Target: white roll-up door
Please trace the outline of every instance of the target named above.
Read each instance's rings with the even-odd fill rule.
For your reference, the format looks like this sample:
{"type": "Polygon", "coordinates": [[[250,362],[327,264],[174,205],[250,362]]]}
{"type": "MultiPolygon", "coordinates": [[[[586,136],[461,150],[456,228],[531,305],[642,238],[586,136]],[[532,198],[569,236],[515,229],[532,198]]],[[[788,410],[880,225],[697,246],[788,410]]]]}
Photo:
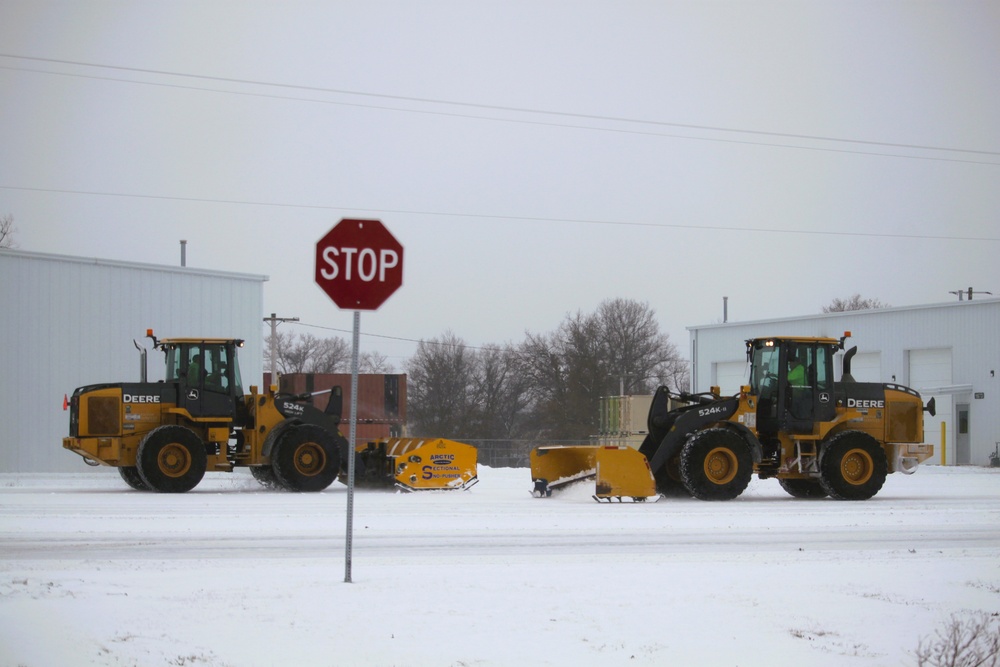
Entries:
{"type": "Polygon", "coordinates": [[[744,361],[737,361],[733,362],[717,362],[715,365],[715,371],[716,383],[720,388],[721,395],[726,396],[730,396],[736,394],[739,390],[741,386],[749,382],[748,373],[748,364],[744,361]]]}
{"type": "MultiPolygon", "coordinates": [[[[924,412],[924,441],[935,444],[935,455],[929,463],[941,463],[941,423],[945,421],[947,430],[947,451],[954,452],[953,396],[949,393],[935,394],[928,390],[952,386],[952,351],[949,347],[937,349],[915,350],[909,351],[909,386],[919,391],[925,404],[933,397],[936,403],[936,416],[932,417],[928,413],[924,412]]],[[[948,464],[954,461],[954,455],[950,452],[947,456],[948,464]]]]}

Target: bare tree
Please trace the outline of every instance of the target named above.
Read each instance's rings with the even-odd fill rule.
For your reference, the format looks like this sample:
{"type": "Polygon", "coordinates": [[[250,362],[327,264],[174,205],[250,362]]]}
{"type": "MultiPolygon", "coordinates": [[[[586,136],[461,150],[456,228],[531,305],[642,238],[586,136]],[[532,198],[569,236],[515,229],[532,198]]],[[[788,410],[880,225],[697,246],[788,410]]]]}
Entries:
{"type": "Polygon", "coordinates": [[[15,248],[17,245],[14,240],[13,235],[17,230],[14,226],[14,218],[10,213],[0,217],[0,248],[15,248]]]}
{"type": "Polygon", "coordinates": [[[408,410],[408,420],[414,435],[460,437],[468,437],[474,423],[473,409],[474,403],[473,381],[476,363],[475,356],[462,339],[447,331],[440,339],[421,340],[414,355],[407,363],[408,380],[407,384],[408,410]]]}
{"type": "Polygon", "coordinates": [[[370,374],[390,374],[394,372],[392,364],[388,362],[388,358],[376,351],[364,352],[359,355],[359,372],[370,374]]]}
{"type": "Polygon", "coordinates": [[[308,372],[323,373],[332,373],[345,372],[349,370],[351,355],[351,348],[344,339],[337,337],[322,339],[315,345],[308,372]]]}
{"type": "Polygon", "coordinates": [[[529,439],[585,441],[599,429],[599,398],[620,393],[623,387],[627,393],[649,393],[659,384],[667,383],[678,389],[687,387],[688,367],[666,335],[661,333],[650,306],[619,298],[602,302],[596,313],[568,315],[555,332],[548,334],[526,334],[527,340],[520,345],[488,346],[474,350],[449,331],[442,339],[420,342],[416,354],[408,361],[408,407],[411,428],[415,434],[502,440],[529,439]]]}
{"type": "Polygon", "coordinates": [[[659,384],[671,384],[674,389],[687,388],[687,364],[681,360],[676,348],[667,335],[660,332],[654,310],[647,304],[625,299],[618,298],[604,301],[600,305],[597,312],[601,330],[603,353],[608,360],[609,372],[618,376],[619,386],[627,394],[651,393],[659,384]]]}
{"type": "Polygon", "coordinates": [[[534,416],[540,436],[554,440],[581,440],[596,432],[598,421],[598,400],[600,396],[608,394],[611,381],[606,358],[602,355],[600,325],[597,317],[578,313],[566,318],[554,334],[529,336],[522,348],[531,382],[531,390],[534,403],[534,416]]]}
{"type": "MultiPolygon", "coordinates": [[[[328,373],[345,372],[350,359],[350,352],[346,342],[340,338],[321,339],[307,333],[298,335],[293,332],[275,332],[275,352],[277,369],[281,374],[298,373],[328,373]]],[[[268,335],[264,352],[265,366],[270,367],[271,337],[268,335]]]]}
{"type": "Polygon", "coordinates": [[[525,372],[522,358],[518,351],[509,345],[502,347],[490,345],[478,351],[473,390],[476,416],[472,436],[485,439],[511,439],[520,437],[527,422],[527,410],[530,405],[528,376],[525,372]]]}
{"type": "Polygon", "coordinates": [[[856,293],[847,299],[834,298],[830,304],[822,308],[823,313],[841,312],[850,311],[885,308],[890,307],[890,304],[884,303],[875,298],[862,298],[860,294],[856,293]]]}
{"type": "Polygon", "coordinates": [[[623,390],[626,394],[649,393],[659,384],[669,384],[676,388],[686,388],[688,375],[687,366],[668,337],[660,332],[653,310],[648,305],[625,299],[611,299],[602,303],[594,315],[575,314],[566,318],[553,335],[530,335],[521,350],[527,360],[526,371],[531,380],[535,416],[540,432],[550,438],[580,440],[596,432],[599,425],[598,401],[602,396],[617,395],[623,390]]]}
{"type": "Polygon", "coordinates": [[[963,618],[953,615],[944,630],[938,630],[933,638],[925,638],[920,641],[914,654],[918,667],[1000,667],[1000,620],[996,615],[981,613],[963,618]]]}
{"type": "Polygon", "coordinates": [[[286,347],[278,350],[279,368],[284,373],[301,373],[308,372],[308,367],[316,352],[319,342],[317,338],[307,333],[299,335],[290,332],[289,336],[290,344],[286,347]]]}

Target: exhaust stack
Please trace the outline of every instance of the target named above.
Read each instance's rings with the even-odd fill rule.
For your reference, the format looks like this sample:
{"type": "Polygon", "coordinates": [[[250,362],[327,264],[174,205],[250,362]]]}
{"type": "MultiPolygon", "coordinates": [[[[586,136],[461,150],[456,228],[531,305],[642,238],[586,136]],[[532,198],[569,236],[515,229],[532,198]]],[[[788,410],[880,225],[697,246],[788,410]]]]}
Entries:
{"type": "Polygon", "coordinates": [[[145,383],[147,382],[147,350],[143,347],[133,338],[133,343],[140,353],[140,382],[145,383]]]}

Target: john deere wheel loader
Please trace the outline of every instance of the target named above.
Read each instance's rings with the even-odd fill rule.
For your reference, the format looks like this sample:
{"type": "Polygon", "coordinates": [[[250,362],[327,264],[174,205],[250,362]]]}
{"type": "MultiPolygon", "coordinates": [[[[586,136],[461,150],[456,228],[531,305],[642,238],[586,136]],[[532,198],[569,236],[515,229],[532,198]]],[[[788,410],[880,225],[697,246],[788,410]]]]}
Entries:
{"type": "MultiPolygon", "coordinates": [[[[142,355],[141,382],[86,385],[75,390],[70,401],[70,436],[63,439],[63,447],[82,456],[90,464],[117,467],[124,481],[134,489],[183,493],[195,487],[207,471],[233,471],[235,467],[248,466],[254,478],[264,486],[303,492],[321,491],[346,472],[350,446],[339,430],[342,406],[341,388],[334,388],[325,411],[312,406],[312,394],[293,395],[277,393],[276,386],[261,394],[254,385],[247,396],[243,392],[237,354],[243,340],[216,338],[183,338],[157,339],[149,329],[154,348],[164,352],[166,367],[164,382],[146,382],[146,349],[135,343],[142,355]]],[[[355,478],[360,485],[399,486],[408,490],[466,488],[476,482],[476,448],[450,440],[394,438],[355,445],[355,478]]]]}
{"type": "Polygon", "coordinates": [[[784,491],[797,498],[870,499],[880,490],[889,472],[911,473],[933,454],[933,445],[923,443],[923,411],[934,414],[934,399],[925,407],[918,392],[896,383],[855,383],[850,373],[850,362],[857,350],[854,346],[844,354],[842,380],[834,383],[834,355],[843,348],[849,332],[842,338],[771,337],[746,340],[747,359],[750,366],[750,382],[734,397],[720,397],[718,389],[702,394],[675,393],[662,386],[654,395],[648,417],[648,434],[637,450],[626,446],[566,446],[537,448],[530,454],[534,496],[548,496],[554,488],[586,478],[596,478],[595,500],[636,499],[685,494],[704,500],[727,500],[741,495],[755,472],[761,478],[777,478],[784,491]]]}

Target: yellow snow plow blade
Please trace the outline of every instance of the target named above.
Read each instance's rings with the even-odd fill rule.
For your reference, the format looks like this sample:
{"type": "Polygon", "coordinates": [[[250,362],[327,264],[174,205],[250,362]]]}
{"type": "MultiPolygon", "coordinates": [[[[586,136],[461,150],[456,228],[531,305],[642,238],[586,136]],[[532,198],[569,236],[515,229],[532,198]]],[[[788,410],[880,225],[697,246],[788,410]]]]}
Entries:
{"type": "Polygon", "coordinates": [[[471,445],[441,438],[390,438],[376,441],[370,441],[356,445],[356,481],[360,484],[394,484],[408,490],[465,489],[477,483],[477,449],[471,445]]]}
{"type": "Polygon", "coordinates": [[[596,491],[593,498],[600,501],[625,498],[640,499],[657,496],[654,480],[646,458],[635,449],[625,446],[578,445],[574,446],[542,446],[531,451],[530,456],[531,473],[534,486],[532,494],[537,497],[550,496],[553,490],[581,480],[596,479],[596,491]]]}
{"type": "Polygon", "coordinates": [[[598,449],[596,456],[596,492],[594,496],[596,500],[608,500],[628,498],[638,501],[651,497],[658,497],[655,481],[645,456],[633,448],[626,446],[604,446],[598,449]]]}
{"type": "Polygon", "coordinates": [[[596,475],[596,460],[597,446],[581,445],[575,446],[540,446],[530,451],[530,468],[534,487],[532,494],[537,497],[550,496],[553,490],[581,480],[592,478],[596,475]]]}

